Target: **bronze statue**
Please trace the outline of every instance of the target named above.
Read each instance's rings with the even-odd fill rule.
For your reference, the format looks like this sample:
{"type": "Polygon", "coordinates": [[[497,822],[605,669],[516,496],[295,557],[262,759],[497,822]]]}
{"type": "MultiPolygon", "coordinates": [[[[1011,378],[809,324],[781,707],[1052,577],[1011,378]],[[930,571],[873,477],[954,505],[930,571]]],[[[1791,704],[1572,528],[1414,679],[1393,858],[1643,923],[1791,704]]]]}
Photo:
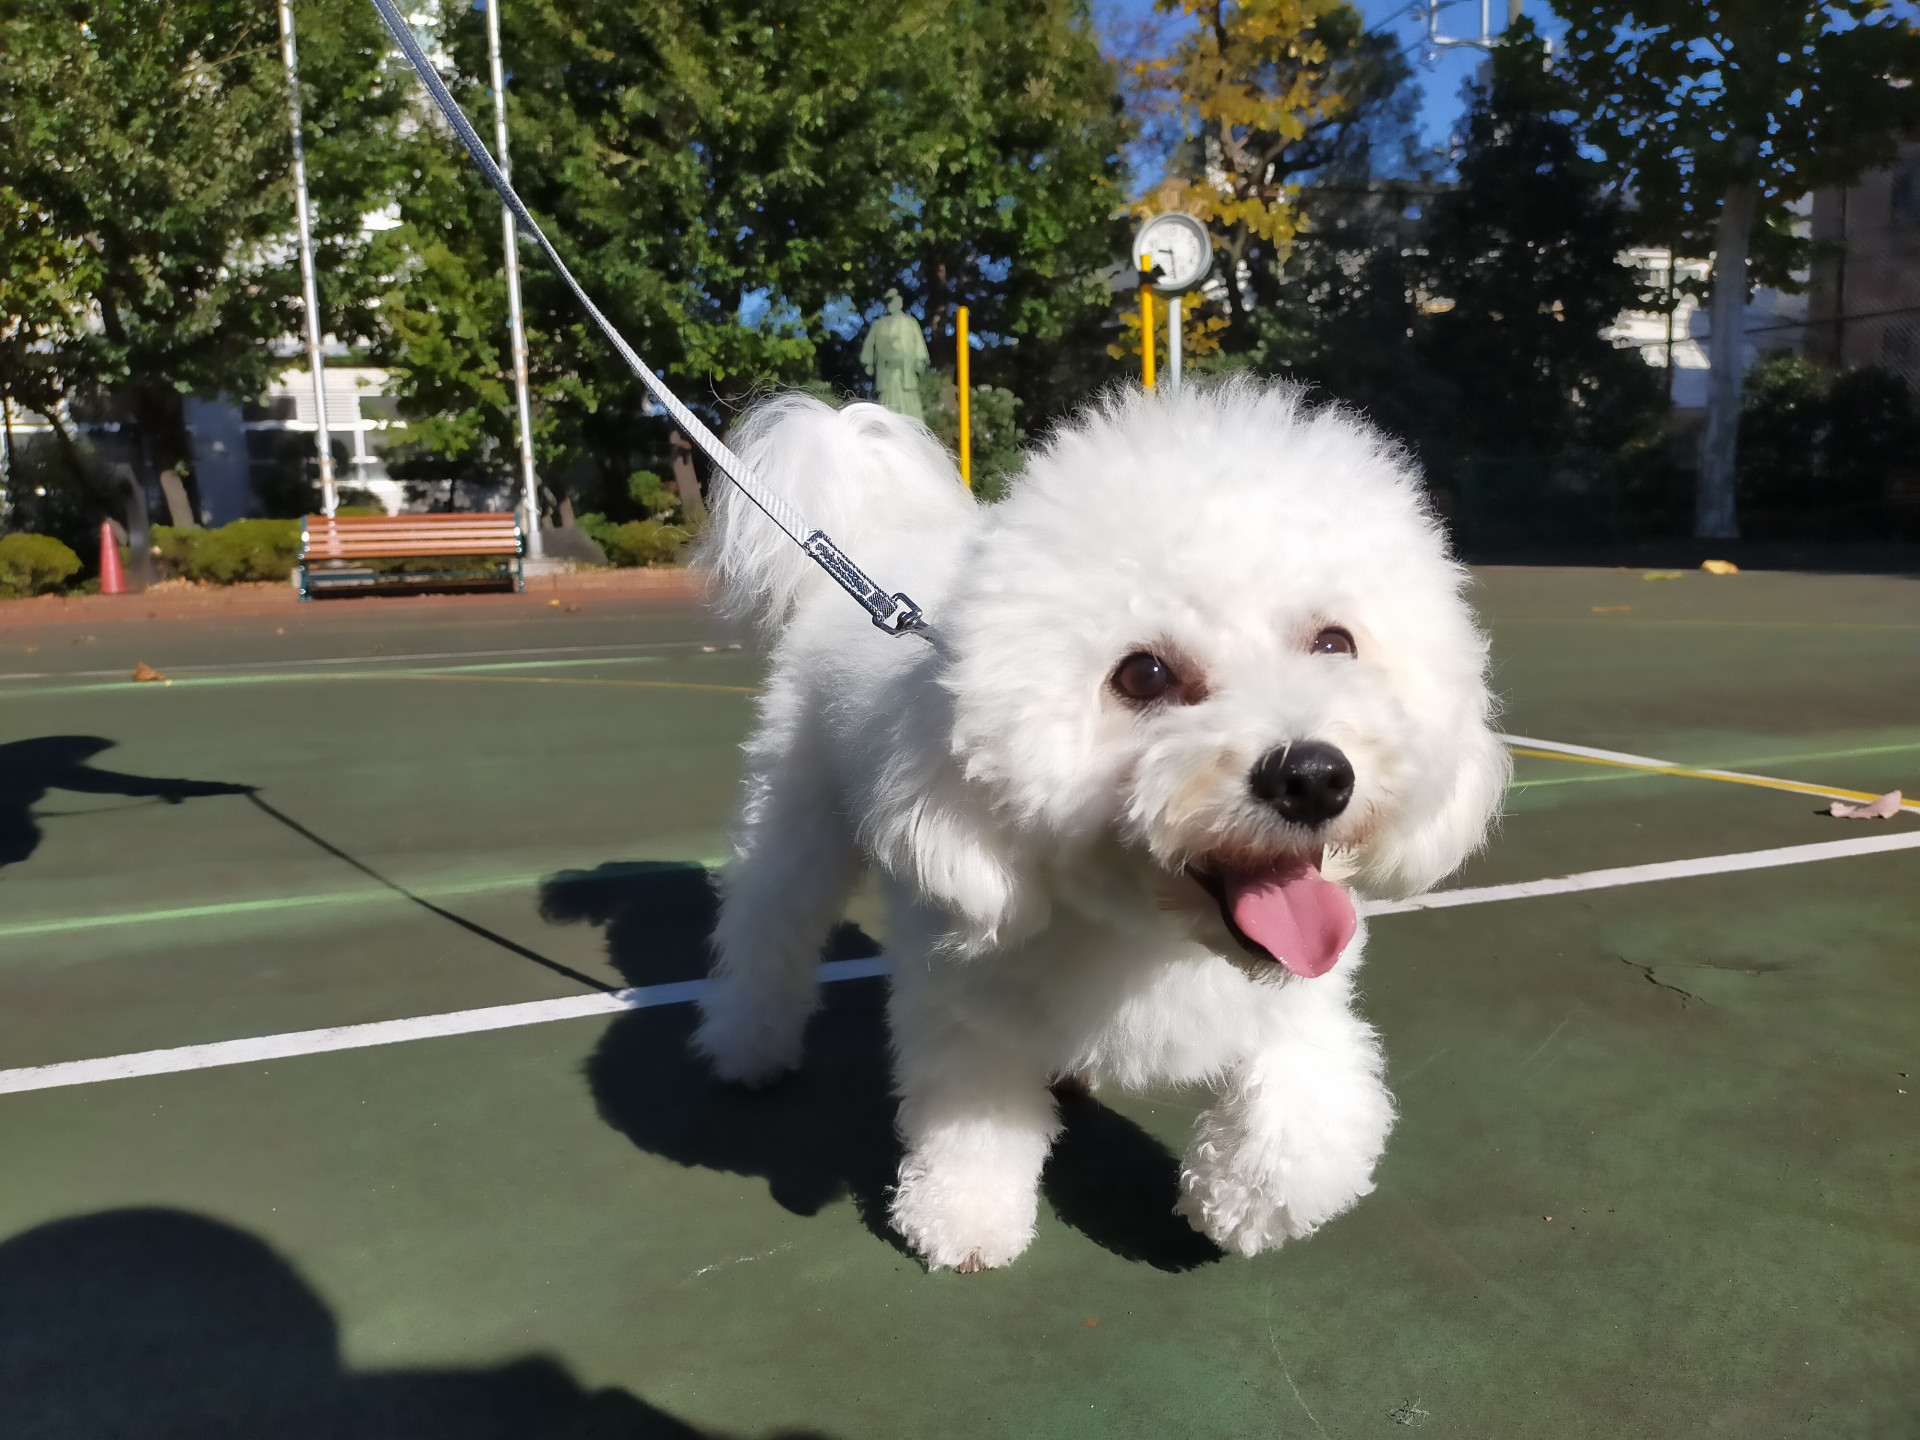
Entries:
{"type": "Polygon", "coordinates": [[[860,360],[868,375],[874,379],[879,403],[895,412],[921,421],[925,419],[919,388],[919,377],[930,368],[930,358],[923,332],[914,318],[904,313],[902,297],[896,288],[886,291],[887,312],[871,326],[862,345],[860,360]]]}

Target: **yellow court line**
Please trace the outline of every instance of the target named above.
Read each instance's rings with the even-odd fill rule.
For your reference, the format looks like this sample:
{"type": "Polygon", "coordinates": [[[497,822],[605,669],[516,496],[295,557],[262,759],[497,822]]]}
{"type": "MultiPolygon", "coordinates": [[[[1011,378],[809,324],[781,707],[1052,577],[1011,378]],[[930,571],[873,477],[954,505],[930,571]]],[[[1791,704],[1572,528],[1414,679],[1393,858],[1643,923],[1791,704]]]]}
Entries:
{"type": "MultiPolygon", "coordinates": [[[[1803,794],[1823,798],[1842,798],[1866,801],[1880,798],[1872,793],[1768,777],[1679,766],[1659,766],[1605,758],[1573,755],[1524,747],[1512,747],[1512,753],[1537,758],[1726,782],[1803,794]]],[[[1908,803],[1902,805],[1903,810],[1920,813],[1920,804],[1908,803]]]]}

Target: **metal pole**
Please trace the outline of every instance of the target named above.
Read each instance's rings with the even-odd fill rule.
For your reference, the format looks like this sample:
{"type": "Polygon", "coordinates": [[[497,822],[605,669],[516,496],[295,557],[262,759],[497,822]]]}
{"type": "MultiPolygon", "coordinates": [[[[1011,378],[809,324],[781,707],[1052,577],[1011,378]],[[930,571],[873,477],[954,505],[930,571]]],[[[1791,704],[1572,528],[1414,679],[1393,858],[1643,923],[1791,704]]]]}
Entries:
{"type": "MultiPolygon", "coordinates": [[[[510,338],[515,394],[524,522],[528,558],[538,559],[543,557],[536,474],[532,444],[527,351],[523,321],[515,223],[511,212],[502,204],[504,264],[508,291],[510,338]]],[[[511,178],[498,12],[499,0],[485,0],[491,81],[495,111],[495,158],[503,177],[511,178]]]]}
{"type": "Polygon", "coordinates": [[[959,467],[963,481],[971,490],[970,397],[970,357],[968,332],[969,310],[965,305],[957,307],[956,335],[957,339],[958,442],[959,467]]]}
{"type": "Polygon", "coordinates": [[[316,435],[323,513],[332,517],[338,506],[326,404],[320,322],[309,218],[309,202],[305,170],[294,27],[289,0],[279,0],[279,20],[284,64],[288,81],[294,176],[298,217],[298,233],[306,322],[306,337],[317,422],[316,435]]]}
{"type": "Polygon", "coordinates": [[[1177,395],[1181,387],[1183,353],[1182,320],[1182,299],[1178,294],[1167,297],[1168,321],[1168,377],[1170,393],[1177,395]]]}
{"type": "Polygon", "coordinates": [[[1150,255],[1142,255],[1139,261],[1141,280],[1139,291],[1142,355],[1142,376],[1144,389],[1151,391],[1155,388],[1155,345],[1153,311],[1153,294],[1151,280],[1152,261],[1150,255]]]}

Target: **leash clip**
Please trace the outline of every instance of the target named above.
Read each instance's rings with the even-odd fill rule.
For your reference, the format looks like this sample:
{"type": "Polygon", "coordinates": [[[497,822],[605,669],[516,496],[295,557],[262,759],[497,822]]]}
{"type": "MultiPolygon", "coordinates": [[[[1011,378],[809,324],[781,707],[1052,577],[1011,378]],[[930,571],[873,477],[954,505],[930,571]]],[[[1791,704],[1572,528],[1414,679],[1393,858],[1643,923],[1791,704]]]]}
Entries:
{"type": "Polygon", "coordinates": [[[895,636],[917,633],[926,636],[927,630],[920,608],[905,594],[887,592],[862,571],[823,530],[814,529],[805,538],[801,547],[832,579],[867,611],[875,627],[895,636]]]}

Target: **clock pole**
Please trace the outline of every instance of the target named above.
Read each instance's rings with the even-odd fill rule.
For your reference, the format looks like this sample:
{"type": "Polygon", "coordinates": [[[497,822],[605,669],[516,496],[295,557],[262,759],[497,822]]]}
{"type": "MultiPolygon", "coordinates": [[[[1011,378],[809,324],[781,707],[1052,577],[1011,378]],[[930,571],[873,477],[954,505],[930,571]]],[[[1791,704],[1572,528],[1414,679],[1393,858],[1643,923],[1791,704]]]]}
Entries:
{"type": "Polygon", "coordinates": [[[1183,379],[1183,294],[1203,284],[1212,269],[1213,258],[1211,237],[1205,225],[1192,215],[1176,211],[1149,216],[1134,236],[1132,251],[1139,267],[1143,385],[1151,391],[1155,383],[1154,349],[1156,340],[1153,299],[1156,288],[1166,301],[1168,390],[1178,395],[1183,379]],[[1155,255],[1161,258],[1156,268],[1155,255]]]}
{"type": "Polygon", "coordinates": [[[1167,349],[1168,388],[1170,393],[1176,395],[1180,392],[1183,353],[1181,328],[1182,302],[1179,293],[1167,297],[1168,330],[1167,349]]]}

